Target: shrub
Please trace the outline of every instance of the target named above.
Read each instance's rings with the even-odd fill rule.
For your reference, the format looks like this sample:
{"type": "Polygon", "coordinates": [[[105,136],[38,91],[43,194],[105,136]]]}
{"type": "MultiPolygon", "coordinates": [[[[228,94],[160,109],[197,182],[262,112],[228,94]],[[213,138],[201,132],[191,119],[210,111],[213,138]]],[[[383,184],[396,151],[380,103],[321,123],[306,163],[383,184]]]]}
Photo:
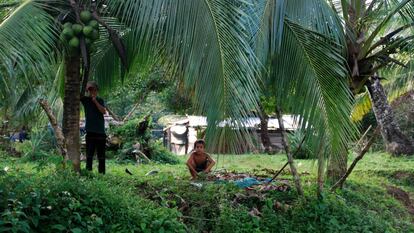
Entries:
{"type": "Polygon", "coordinates": [[[180,163],[180,161],[177,157],[176,155],[175,155],[167,149],[158,141],[150,145],[150,148],[152,156],[151,159],[154,161],[161,163],[172,164],[176,164],[180,163]]]}
{"type": "Polygon", "coordinates": [[[147,201],[133,195],[122,187],[114,187],[93,177],[88,178],[76,176],[66,170],[60,173],[38,178],[26,175],[16,176],[8,174],[0,175],[0,213],[3,217],[0,221],[0,231],[13,232],[130,232],[185,232],[183,224],[176,219],[179,215],[177,211],[155,206],[147,201]]]}
{"type": "MultiPolygon", "coordinates": [[[[135,144],[140,144],[140,149],[147,157],[153,161],[161,163],[176,164],[180,161],[175,157],[175,155],[164,148],[161,142],[154,141],[151,137],[152,119],[153,118],[149,117],[147,122],[144,122],[144,119],[139,119],[139,118],[128,121],[127,123],[121,126],[113,128],[111,131],[116,136],[121,138],[122,144],[120,151],[116,157],[118,162],[131,162],[136,161],[135,155],[133,153],[135,144]]],[[[145,159],[140,161],[145,162],[145,159]]]]}
{"type": "Polygon", "coordinates": [[[395,114],[395,118],[399,125],[403,133],[409,137],[414,140],[414,121],[412,120],[414,116],[414,101],[410,97],[409,94],[406,98],[405,96],[405,101],[401,101],[394,109],[395,114]]]}
{"type": "Polygon", "coordinates": [[[56,154],[56,146],[55,139],[52,133],[46,130],[42,129],[34,129],[32,132],[29,140],[25,140],[22,142],[17,142],[11,143],[16,153],[21,156],[26,160],[30,161],[47,160],[50,155],[56,154]]]}

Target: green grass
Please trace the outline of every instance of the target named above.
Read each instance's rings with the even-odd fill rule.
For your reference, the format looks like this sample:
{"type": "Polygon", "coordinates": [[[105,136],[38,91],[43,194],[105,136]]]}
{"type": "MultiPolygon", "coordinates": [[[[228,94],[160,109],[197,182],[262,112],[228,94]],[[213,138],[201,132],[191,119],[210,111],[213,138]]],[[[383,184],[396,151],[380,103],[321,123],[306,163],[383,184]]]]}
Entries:
{"type": "MultiPolygon", "coordinates": [[[[39,162],[28,162],[3,155],[0,159],[0,168],[9,167],[8,173],[0,175],[0,188],[5,187],[0,195],[5,195],[5,190],[13,191],[14,198],[20,200],[26,207],[21,209],[28,217],[19,217],[17,223],[21,224],[27,222],[34,232],[35,227],[28,219],[33,217],[31,211],[27,212],[27,206],[32,206],[34,201],[26,199],[27,193],[36,192],[45,197],[42,205],[55,205],[63,211],[44,213],[64,227],[63,232],[75,229],[87,232],[120,232],[124,231],[163,232],[201,232],[205,231],[220,232],[414,232],[413,218],[402,204],[387,193],[386,186],[395,186],[409,192],[414,201],[414,158],[410,157],[394,158],[384,153],[370,153],[359,163],[347,182],[344,189],[335,193],[325,192],[323,201],[316,199],[316,162],[309,160],[296,160],[305,192],[305,198],[299,198],[293,188],[287,192],[271,191],[263,194],[240,189],[231,184],[216,184],[204,181],[202,188],[195,187],[189,180],[190,176],[184,163],[187,157],[179,157],[181,163],[176,165],[152,164],[135,165],[131,164],[118,164],[113,161],[107,161],[107,175],[97,174],[95,166],[93,173],[83,172],[80,177],[67,171],[57,170],[54,164],[39,166],[39,162]],[[57,193],[69,190],[76,196],[76,203],[89,207],[82,208],[76,205],[71,205],[70,213],[63,210],[62,201],[57,193]],[[85,201],[93,198],[102,203],[97,207],[89,208],[92,204],[85,201]],[[255,208],[261,212],[258,218],[247,213],[255,208]],[[107,217],[99,215],[99,221],[96,222],[95,212],[104,212],[107,217]],[[73,211],[83,219],[74,218],[70,221],[73,211]],[[157,169],[157,174],[148,176],[144,174],[157,169]],[[275,202],[281,203],[283,208],[275,208],[275,202]],[[128,175],[124,169],[131,171],[134,175],[128,175]],[[48,195],[41,190],[51,190],[48,195]]],[[[266,174],[266,169],[279,170],[286,161],[286,156],[280,155],[213,155],[217,162],[216,172],[222,170],[266,174]]],[[[290,179],[289,168],[279,178],[290,179]]],[[[354,158],[351,154],[350,161],[354,158]]]]}

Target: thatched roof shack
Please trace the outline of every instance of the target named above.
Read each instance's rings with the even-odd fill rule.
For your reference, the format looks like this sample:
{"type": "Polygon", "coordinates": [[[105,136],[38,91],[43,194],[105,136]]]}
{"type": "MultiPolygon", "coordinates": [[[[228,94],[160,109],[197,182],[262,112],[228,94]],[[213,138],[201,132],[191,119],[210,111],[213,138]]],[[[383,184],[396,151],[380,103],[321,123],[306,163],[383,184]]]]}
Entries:
{"type": "MultiPolygon", "coordinates": [[[[168,122],[164,119],[165,128],[163,129],[164,133],[163,140],[165,148],[166,147],[172,152],[178,155],[183,155],[192,151],[194,143],[198,138],[203,138],[205,129],[207,126],[207,118],[203,116],[183,116],[177,117],[177,116],[168,122]]],[[[253,139],[254,145],[249,145],[240,151],[244,153],[259,152],[265,151],[260,138],[260,118],[256,117],[251,117],[246,119],[246,121],[242,123],[250,132],[253,139]]],[[[268,130],[271,143],[274,150],[278,150],[282,148],[281,141],[282,136],[277,118],[269,118],[268,123],[268,130]]],[[[284,126],[287,131],[295,131],[298,127],[296,116],[290,115],[283,115],[284,126]]],[[[219,127],[223,127],[227,124],[224,121],[219,124],[219,127]]]]}

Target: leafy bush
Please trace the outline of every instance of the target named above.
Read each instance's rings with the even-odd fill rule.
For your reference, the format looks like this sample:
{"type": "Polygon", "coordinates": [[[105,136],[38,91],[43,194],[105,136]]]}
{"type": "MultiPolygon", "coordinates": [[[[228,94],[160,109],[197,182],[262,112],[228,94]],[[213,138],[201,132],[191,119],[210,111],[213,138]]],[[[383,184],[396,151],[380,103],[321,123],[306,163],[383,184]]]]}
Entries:
{"type": "Polygon", "coordinates": [[[409,232],[414,229],[409,220],[401,222],[393,213],[404,217],[404,213],[398,210],[396,201],[385,195],[383,191],[364,187],[351,191],[338,194],[326,193],[323,200],[319,200],[315,195],[316,186],[306,186],[305,198],[298,198],[295,191],[291,190],[286,192],[272,191],[262,194],[251,191],[242,190],[231,184],[215,184],[203,183],[203,186],[198,188],[188,183],[177,180],[172,176],[164,176],[150,182],[143,182],[136,185],[138,194],[154,201],[160,206],[166,206],[170,208],[179,209],[183,215],[182,219],[191,232],[308,232],[409,232]],[[280,202],[280,206],[274,204],[280,202]]]}
{"type": "Polygon", "coordinates": [[[133,195],[124,188],[111,186],[93,177],[88,178],[76,176],[66,170],[60,173],[38,178],[26,175],[16,176],[9,174],[0,175],[0,213],[2,217],[0,221],[0,231],[5,232],[104,232],[185,232],[183,224],[176,219],[180,215],[177,211],[164,208],[158,208],[152,204],[133,195]]]}
{"type": "Polygon", "coordinates": [[[410,97],[409,94],[406,98],[405,96],[405,101],[400,101],[402,102],[395,106],[394,110],[395,114],[395,118],[399,125],[403,133],[409,137],[414,140],[414,121],[412,120],[414,116],[414,101],[410,97]]]}
{"type": "Polygon", "coordinates": [[[56,146],[55,139],[52,133],[46,130],[42,129],[38,130],[34,129],[31,134],[30,140],[25,140],[22,142],[15,142],[11,144],[16,152],[27,160],[37,161],[38,160],[47,160],[48,157],[56,153],[56,146]]]}
{"type": "Polygon", "coordinates": [[[294,207],[276,209],[273,201],[268,199],[260,209],[260,216],[253,216],[247,213],[252,209],[245,206],[236,207],[229,205],[223,204],[221,208],[220,216],[217,220],[213,232],[356,232],[354,233],[363,232],[409,232],[414,230],[408,221],[404,223],[392,222],[392,217],[388,218],[379,214],[373,210],[374,206],[353,205],[346,200],[331,194],[327,194],[322,201],[310,196],[306,199],[301,199],[295,200],[294,207]]]}
{"type": "Polygon", "coordinates": [[[128,121],[124,124],[120,126],[111,126],[110,131],[110,133],[120,137],[124,143],[133,141],[137,140],[138,136],[142,136],[138,134],[138,127],[139,123],[144,119],[139,118],[135,118],[128,121]]]}
{"type": "Polygon", "coordinates": [[[163,146],[161,142],[157,141],[149,145],[150,147],[151,155],[151,159],[154,161],[161,163],[172,164],[176,164],[180,163],[180,161],[177,157],[176,155],[175,155],[163,146]]]}
{"type": "MultiPolygon", "coordinates": [[[[121,138],[122,144],[120,151],[116,157],[118,161],[122,162],[137,161],[133,152],[136,148],[134,148],[134,145],[139,145],[141,151],[149,158],[153,161],[161,163],[175,164],[179,163],[179,161],[174,154],[169,151],[163,147],[161,143],[153,140],[151,136],[152,121],[152,117],[148,117],[148,122],[144,122],[144,119],[137,118],[129,121],[121,126],[115,127],[111,129],[111,133],[121,138]]],[[[142,162],[146,162],[143,159],[142,162]]]]}

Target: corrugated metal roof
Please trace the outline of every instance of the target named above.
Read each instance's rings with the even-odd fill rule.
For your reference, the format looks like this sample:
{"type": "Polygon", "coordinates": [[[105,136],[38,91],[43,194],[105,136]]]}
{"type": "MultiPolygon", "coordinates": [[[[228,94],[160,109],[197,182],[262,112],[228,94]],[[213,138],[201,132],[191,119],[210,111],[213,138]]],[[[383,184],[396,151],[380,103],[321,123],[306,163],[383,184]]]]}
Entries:
{"type": "MultiPolygon", "coordinates": [[[[219,123],[219,127],[223,127],[227,125],[238,128],[240,127],[255,128],[259,128],[260,124],[260,117],[250,117],[241,121],[231,122],[230,120],[226,120],[219,123]]],[[[207,117],[201,116],[187,116],[187,118],[173,122],[168,128],[174,125],[183,125],[187,124],[191,127],[207,127],[207,117]]],[[[283,119],[285,129],[290,130],[294,130],[298,128],[298,117],[293,115],[283,115],[282,119],[283,119]]],[[[269,118],[268,123],[268,129],[279,129],[278,119],[274,118],[269,118]]]]}

